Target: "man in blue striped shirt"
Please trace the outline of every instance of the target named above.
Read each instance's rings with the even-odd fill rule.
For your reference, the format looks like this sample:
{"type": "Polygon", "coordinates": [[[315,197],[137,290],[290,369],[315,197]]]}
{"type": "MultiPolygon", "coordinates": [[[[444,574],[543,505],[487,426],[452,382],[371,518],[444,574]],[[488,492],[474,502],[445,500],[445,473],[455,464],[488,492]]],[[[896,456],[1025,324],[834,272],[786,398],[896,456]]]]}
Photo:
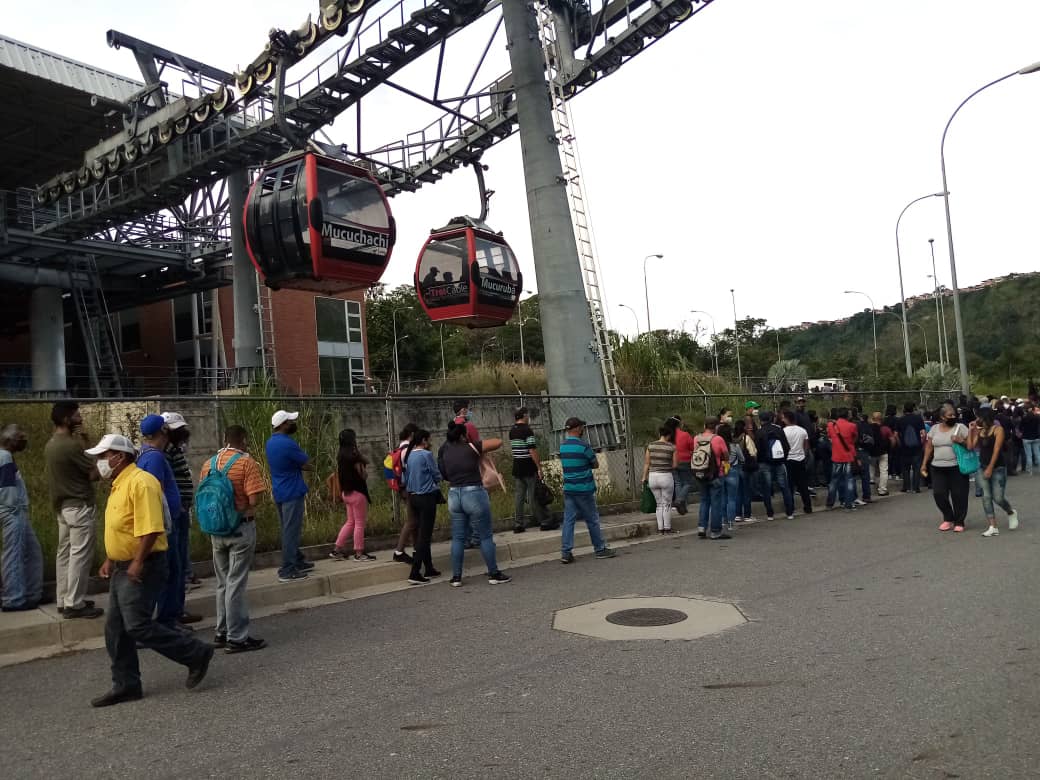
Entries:
{"type": "Polygon", "coordinates": [[[572,416],[565,423],[566,434],[560,448],[560,457],[563,475],[563,488],[565,505],[562,532],[562,544],[561,563],[569,564],[574,562],[573,550],[575,525],[578,518],[584,519],[595,551],[595,557],[602,559],[615,557],[616,552],[608,547],[601,532],[595,497],[596,486],[592,470],[599,467],[595,452],[583,438],[587,422],[572,416]]]}

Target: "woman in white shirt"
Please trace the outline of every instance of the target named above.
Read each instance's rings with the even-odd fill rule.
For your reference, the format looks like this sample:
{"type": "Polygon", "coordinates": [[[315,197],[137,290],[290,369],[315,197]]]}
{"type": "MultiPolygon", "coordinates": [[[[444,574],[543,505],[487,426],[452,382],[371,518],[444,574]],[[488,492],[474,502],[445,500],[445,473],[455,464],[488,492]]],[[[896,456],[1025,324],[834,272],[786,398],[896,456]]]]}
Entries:
{"type": "Polygon", "coordinates": [[[921,473],[926,478],[931,474],[933,498],[942,515],[943,520],[939,527],[940,532],[952,530],[957,533],[964,532],[969,496],[969,476],[960,473],[953,444],[965,444],[968,438],[968,428],[959,422],[956,408],[952,402],[948,401],[941,406],[939,413],[939,423],[933,426],[927,435],[921,473]]]}

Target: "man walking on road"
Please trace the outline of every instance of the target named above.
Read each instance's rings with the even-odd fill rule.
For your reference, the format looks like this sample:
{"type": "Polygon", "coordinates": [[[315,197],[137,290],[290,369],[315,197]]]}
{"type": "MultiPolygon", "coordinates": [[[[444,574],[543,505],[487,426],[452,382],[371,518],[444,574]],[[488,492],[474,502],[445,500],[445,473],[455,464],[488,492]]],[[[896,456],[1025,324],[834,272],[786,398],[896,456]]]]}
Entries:
{"type": "Polygon", "coordinates": [[[44,456],[52,503],[57,516],[58,544],[56,559],[56,596],[58,612],[66,619],[93,619],[102,615],[103,611],[86,598],[89,580],[94,561],[96,538],[96,512],[94,482],[99,477],[94,460],[86,454],[79,404],[71,401],[59,401],[52,407],[51,418],[55,429],[45,447],[44,456]]]}
{"type": "Polygon", "coordinates": [[[537,448],[536,436],[530,426],[528,409],[523,407],[515,411],[515,425],[510,429],[509,437],[512,454],[515,497],[514,533],[523,533],[526,527],[524,516],[525,504],[530,503],[533,517],[531,527],[537,525],[548,531],[545,508],[536,500],[535,489],[542,476],[541,466],[537,448]]]}
{"type": "Polygon", "coordinates": [[[233,489],[235,510],[239,513],[240,524],[233,534],[225,536],[211,535],[214,570],[217,582],[216,597],[217,624],[213,645],[224,649],[229,654],[262,649],[266,644],[264,640],[250,636],[247,591],[248,576],[253,562],[256,540],[255,512],[266,487],[260,467],[247,451],[247,433],[242,426],[232,425],[225,432],[226,446],[204,464],[200,472],[200,484],[215,467],[223,473],[233,489]]]}
{"type": "Polygon", "coordinates": [[[28,443],[26,435],[17,425],[11,424],[0,431],[0,525],[3,548],[0,572],[3,581],[2,610],[6,612],[32,610],[38,606],[42,598],[42,584],[43,568],[41,548],[30,522],[28,492],[13,456],[25,450],[28,443]]]}
{"type": "Polygon", "coordinates": [[[590,445],[583,438],[587,423],[576,417],[570,417],[565,424],[566,435],[560,447],[560,458],[563,474],[563,488],[565,505],[562,532],[561,564],[570,564],[574,562],[573,550],[575,525],[579,517],[585,520],[595,552],[595,557],[601,559],[614,558],[617,552],[608,547],[602,536],[595,496],[596,486],[593,475],[593,469],[598,468],[598,460],[590,445]]]}
{"type": "Polygon", "coordinates": [[[113,689],[90,702],[96,708],[140,699],[143,695],[137,646],[152,650],[188,668],[186,687],[193,689],[205,678],[214,651],[211,646],[200,641],[190,634],[160,624],[152,619],[157,597],[168,581],[168,543],[164,528],[163,496],[158,480],[135,465],[135,450],[128,438],[109,433],[87,454],[98,456],[97,467],[102,478],[113,480],[105,512],[105,537],[106,559],[98,574],[110,581],[110,598],[105,630],[106,647],[111,660],[113,689]]]}
{"type": "Polygon", "coordinates": [[[309,457],[292,437],[296,432],[299,413],[279,410],[272,417],[273,434],[266,443],[266,455],[271,474],[272,492],[281,524],[282,548],[282,564],[278,572],[278,580],[283,583],[306,578],[315,565],[306,560],[300,549],[306,495],[308,491],[302,471],[314,471],[314,466],[309,457]]]}

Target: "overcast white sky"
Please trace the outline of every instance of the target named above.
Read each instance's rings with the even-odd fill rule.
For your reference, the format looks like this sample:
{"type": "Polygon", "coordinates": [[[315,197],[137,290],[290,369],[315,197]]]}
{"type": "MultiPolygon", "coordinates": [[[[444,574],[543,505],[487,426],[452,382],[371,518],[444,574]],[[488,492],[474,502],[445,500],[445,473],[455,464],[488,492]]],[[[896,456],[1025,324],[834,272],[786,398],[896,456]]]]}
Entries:
{"type": "MultiPolygon", "coordinates": [[[[649,287],[653,327],[693,328],[692,308],[712,311],[720,329],[732,322],[729,288],[735,288],[739,316],[759,316],[778,326],[845,316],[867,305],[864,299],[841,294],[850,287],[871,294],[878,306],[899,301],[893,230],[898,213],[913,197],[940,190],[939,143],[944,124],[956,105],[979,85],[1040,59],[1040,4],[1031,0],[920,0],[875,4],[841,0],[717,0],[711,6],[575,100],[572,105],[612,322],[623,333],[634,330],[633,317],[617,305],[634,306],[645,329],[642,259],[647,254],[664,253],[664,260],[650,260],[649,287]]],[[[975,98],[954,121],[946,144],[960,284],[1037,268],[1040,161],[1040,74],[1012,78],[975,98]]],[[[104,0],[51,2],[43,15],[38,4],[4,0],[1,33],[113,71],[139,78],[131,53],[107,48],[104,31],[112,27],[229,70],[253,60],[272,26],[293,28],[317,7],[317,0],[182,0],[175,4],[104,0]]],[[[429,229],[478,208],[472,174],[464,168],[436,185],[391,201],[401,232],[385,282],[410,282],[416,255],[429,229]]],[[[504,232],[520,258],[530,288],[535,286],[519,145],[516,136],[485,154],[490,187],[496,190],[489,222],[504,232]]],[[[942,203],[938,197],[913,206],[904,219],[901,234],[907,296],[931,290],[928,238],[935,237],[940,280],[950,283],[942,203]]],[[[364,100],[364,147],[390,141],[435,119],[437,111],[395,93],[364,100]]],[[[446,94],[460,94],[497,14],[448,46],[446,94]]],[[[483,86],[509,69],[501,32],[476,85],[483,86]]],[[[436,61],[428,58],[411,66],[399,79],[413,88],[430,88],[436,61]]],[[[336,141],[352,141],[353,112],[329,131],[336,141]]]]}

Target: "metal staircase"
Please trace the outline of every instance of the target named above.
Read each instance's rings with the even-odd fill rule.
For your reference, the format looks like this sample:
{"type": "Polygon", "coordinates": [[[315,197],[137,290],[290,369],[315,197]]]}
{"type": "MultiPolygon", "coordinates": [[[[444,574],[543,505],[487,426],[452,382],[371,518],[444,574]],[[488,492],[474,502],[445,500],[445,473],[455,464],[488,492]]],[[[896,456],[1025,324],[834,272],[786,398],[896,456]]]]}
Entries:
{"type": "Polygon", "coordinates": [[[121,378],[123,370],[119,348],[101,283],[94,255],[81,255],[71,261],[71,275],[73,280],[71,294],[75,307],[79,326],[86,350],[90,377],[96,397],[123,396],[121,378]]]}
{"type": "Polygon", "coordinates": [[[257,290],[257,297],[256,312],[259,320],[260,330],[260,347],[261,365],[266,379],[277,385],[278,378],[276,360],[274,315],[273,314],[273,295],[272,290],[260,281],[259,274],[256,278],[257,290]]]}
{"type": "Polygon", "coordinates": [[[554,125],[570,208],[572,221],[594,335],[610,411],[611,422],[616,442],[624,441],[626,433],[623,394],[618,384],[608,323],[599,279],[601,274],[595,250],[576,139],[568,103],[568,86],[573,76],[574,60],[569,42],[559,40],[559,29],[553,12],[546,0],[539,0],[535,6],[539,34],[547,69],[554,125]]]}

